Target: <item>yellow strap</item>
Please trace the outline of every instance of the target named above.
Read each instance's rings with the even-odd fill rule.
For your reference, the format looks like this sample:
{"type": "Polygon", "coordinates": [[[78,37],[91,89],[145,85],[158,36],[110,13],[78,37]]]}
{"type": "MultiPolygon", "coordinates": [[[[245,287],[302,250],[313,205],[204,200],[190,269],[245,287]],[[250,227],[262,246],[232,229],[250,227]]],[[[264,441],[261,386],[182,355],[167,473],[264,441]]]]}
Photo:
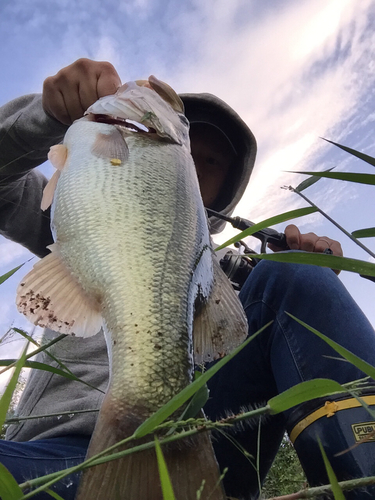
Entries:
{"type": "MultiPolygon", "coordinates": [[[[327,401],[324,406],[315,411],[299,422],[295,426],[289,434],[290,440],[294,443],[296,439],[302,431],[314,422],[319,419],[323,417],[332,417],[336,412],[341,410],[353,408],[361,406],[360,402],[354,398],[338,401],[327,401]]],[[[375,394],[370,396],[365,396],[361,398],[366,404],[371,405],[375,405],[375,394]]]]}

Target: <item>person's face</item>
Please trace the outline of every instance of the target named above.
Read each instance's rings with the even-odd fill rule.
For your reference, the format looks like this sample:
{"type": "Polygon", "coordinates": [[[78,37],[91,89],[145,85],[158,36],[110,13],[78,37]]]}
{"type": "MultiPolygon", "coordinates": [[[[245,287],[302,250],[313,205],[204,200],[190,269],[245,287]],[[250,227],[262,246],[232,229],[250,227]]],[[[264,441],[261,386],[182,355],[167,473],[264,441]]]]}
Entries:
{"type": "Polygon", "coordinates": [[[191,125],[190,131],[191,149],[192,156],[194,160],[199,182],[202,197],[204,205],[208,208],[212,207],[222,188],[226,180],[229,170],[235,159],[235,154],[233,150],[225,137],[219,130],[212,126],[201,123],[191,125]]]}

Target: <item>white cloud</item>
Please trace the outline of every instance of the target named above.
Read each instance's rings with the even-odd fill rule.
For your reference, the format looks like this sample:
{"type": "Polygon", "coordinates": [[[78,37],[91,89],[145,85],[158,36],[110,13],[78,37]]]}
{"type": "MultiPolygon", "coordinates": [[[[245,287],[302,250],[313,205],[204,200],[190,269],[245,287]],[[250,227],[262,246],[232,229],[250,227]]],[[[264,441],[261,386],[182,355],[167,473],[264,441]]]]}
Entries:
{"type": "Polygon", "coordinates": [[[292,57],[298,59],[305,61],[307,57],[314,54],[319,49],[323,48],[325,42],[335,36],[340,27],[341,16],[343,12],[350,4],[350,0],[336,0],[326,3],[315,4],[316,9],[311,18],[307,22],[300,25],[298,36],[299,40],[292,50],[292,57]]]}
{"type": "Polygon", "coordinates": [[[98,41],[98,49],[94,52],[93,57],[95,60],[110,61],[115,67],[119,67],[121,58],[120,53],[120,47],[118,41],[114,37],[110,36],[101,36],[98,41]]]}
{"type": "Polygon", "coordinates": [[[186,90],[190,86],[199,91],[208,89],[227,100],[244,118],[254,131],[258,140],[259,150],[258,162],[244,201],[239,206],[238,211],[246,207],[258,216],[258,206],[266,207],[263,217],[280,210],[281,195],[276,192],[281,184],[285,184],[288,179],[281,171],[293,168],[298,164],[300,170],[313,162],[320,155],[327,152],[327,145],[317,138],[324,135],[337,140],[342,128],[359,105],[374,79],[372,56],[369,48],[375,44],[373,31],[368,23],[368,12],[375,2],[367,1],[359,5],[355,2],[327,1],[289,4],[285,9],[268,15],[259,25],[249,24],[236,30],[233,24],[233,17],[238,1],[224,19],[219,12],[211,25],[198,27],[202,33],[196,70],[191,76],[184,74],[186,90]],[[259,204],[260,199],[266,199],[267,203],[259,204]],[[301,51],[296,59],[296,48],[301,51]],[[330,28],[336,24],[335,32],[330,28]]]}
{"type": "Polygon", "coordinates": [[[125,13],[128,17],[137,16],[141,16],[145,18],[149,12],[151,6],[149,0],[125,0],[119,4],[119,11],[125,13]]]}

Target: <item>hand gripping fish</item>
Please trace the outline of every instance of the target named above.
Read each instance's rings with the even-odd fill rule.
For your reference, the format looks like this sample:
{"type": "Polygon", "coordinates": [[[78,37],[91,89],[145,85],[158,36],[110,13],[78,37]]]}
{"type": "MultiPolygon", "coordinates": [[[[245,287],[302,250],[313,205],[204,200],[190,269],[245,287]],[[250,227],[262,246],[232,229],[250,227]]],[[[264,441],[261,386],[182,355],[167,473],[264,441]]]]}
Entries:
{"type": "MultiPolygon", "coordinates": [[[[194,365],[221,357],[243,341],[247,333],[246,318],[239,301],[213,254],[207,222],[189,142],[188,122],[183,113],[183,103],[170,87],[151,76],[148,81],[131,82],[122,86],[115,95],[102,98],[89,108],[85,117],[73,123],[67,132],[63,144],[52,147],[48,157],[57,169],[44,191],[42,208],[46,209],[52,202],[52,229],[55,243],[50,246],[51,253],[36,264],[18,287],[17,307],[34,323],[64,333],[80,336],[92,336],[103,328],[107,343],[110,368],[110,382],[89,447],[88,458],[132,434],[139,425],[192,381],[194,365]]],[[[87,470],[83,475],[78,500],[161,500],[162,496],[155,452],[151,450],[130,455],[87,470]]],[[[208,434],[203,432],[188,441],[162,447],[177,500],[193,500],[205,480],[201,499],[222,500],[226,497],[219,483],[219,471],[208,434]]]]}

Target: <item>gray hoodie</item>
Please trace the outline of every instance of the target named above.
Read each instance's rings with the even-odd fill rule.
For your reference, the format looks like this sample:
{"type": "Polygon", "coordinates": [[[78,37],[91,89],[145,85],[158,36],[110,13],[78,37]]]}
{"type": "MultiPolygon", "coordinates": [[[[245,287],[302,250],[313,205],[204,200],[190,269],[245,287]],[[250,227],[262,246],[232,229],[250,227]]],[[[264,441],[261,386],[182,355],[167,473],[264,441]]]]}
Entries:
{"type": "MultiPolygon", "coordinates": [[[[48,253],[46,246],[52,243],[49,212],[41,213],[40,206],[43,189],[47,182],[44,176],[34,168],[46,160],[49,148],[62,140],[67,127],[45,114],[42,107],[41,95],[29,95],[17,99],[0,108],[0,233],[6,237],[21,244],[41,258],[48,253]]],[[[28,420],[9,426],[6,436],[8,440],[23,441],[55,437],[70,434],[91,435],[95,424],[97,411],[101,404],[108,382],[108,360],[103,332],[88,338],[66,337],[48,350],[75,375],[89,385],[41,370],[33,370],[24,391],[17,409],[17,415],[24,417],[63,412],[73,412],[69,415],[28,420]],[[73,414],[78,410],[97,410],[92,412],[73,414]]],[[[255,160],[256,146],[255,138],[245,123],[227,104],[211,94],[182,94],[186,115],[192,123],[208,123],[220,129],[232,145],[237,157],[226,183],[225,188],[219,197],[215,209],[227,215],[231,214],[247,186],[255,160]]],[[[210,218],[212,234],[221,231],[224,225],[221,220],[210,218]]],[[[59,365],[43,352],[38,356],[37,361],[58,367],[59,365]]],[[[43,342],[47,342],[56,337],[56,333],[47,329],[44,334],[43,342]]]]}

